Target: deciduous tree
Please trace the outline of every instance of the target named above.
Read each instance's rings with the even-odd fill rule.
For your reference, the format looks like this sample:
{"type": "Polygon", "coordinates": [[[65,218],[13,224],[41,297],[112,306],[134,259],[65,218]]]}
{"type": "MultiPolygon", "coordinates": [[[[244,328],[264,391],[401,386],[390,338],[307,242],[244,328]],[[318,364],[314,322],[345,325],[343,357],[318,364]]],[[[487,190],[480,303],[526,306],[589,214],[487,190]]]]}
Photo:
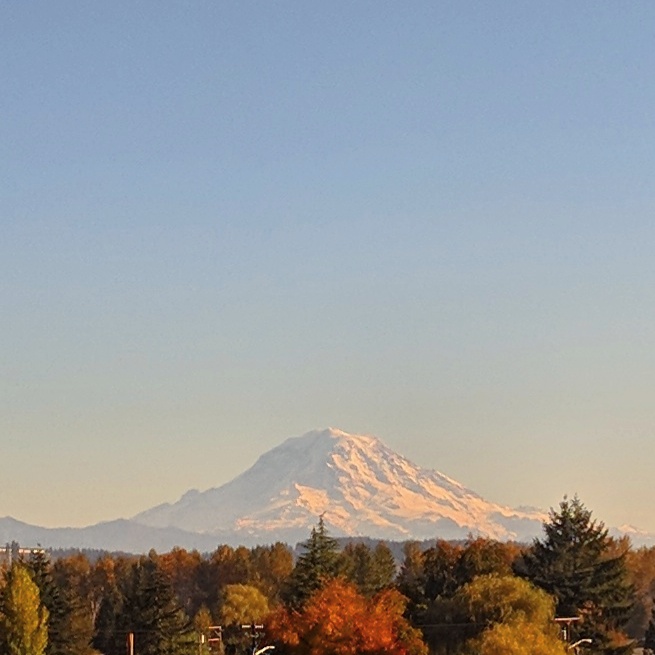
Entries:
{"type": "Polygon", "coordinates": [[[260,623],[268,615],[270,610],[267,598],[257,587],[250,585],[235,584],[226,586],[222,594],[222,601],[219,613],[219,622],[225,626],[231,626],[251,623],[260,623]]]}
{"type": "Polygon", "coordinates": [[[354,585],[336,577],[327,583],[310,597],[299,611],[282,608],[270,620],[268,626],[268,636],[290,655],[426,655],[427,650],[421,639],[419,630],[413,629],[403,615],[406,599],[395,590],[385,590],[370,600],[359,593],[354,585]]]}
{"type": "Polygon", "coordinates": [[[458,616],[456,621],[470,625],[469,638],[464,650],[481,655],[564,655],[566,649],[559,637],[554,621],[555,601],[550,595],[525,580],[512,575],[489,574],[478,576],[459,590],[453,600],[458,616]]]}
{"type": "Polygon", "coordinates": [[[41,602],[38,585],[34,582],[28,569],[20,562],[15,562],[6,574],[6,580],[0,601],[0,652],[7,655],[44,655],[47,646],[48,632],[48,611],[41,602]]]}

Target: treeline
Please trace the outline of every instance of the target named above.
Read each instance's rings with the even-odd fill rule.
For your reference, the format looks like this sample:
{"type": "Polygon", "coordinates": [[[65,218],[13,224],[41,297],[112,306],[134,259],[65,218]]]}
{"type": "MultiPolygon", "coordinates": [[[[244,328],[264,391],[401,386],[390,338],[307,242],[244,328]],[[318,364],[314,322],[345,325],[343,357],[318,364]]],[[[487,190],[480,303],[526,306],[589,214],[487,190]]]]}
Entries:
{"type": "Polygon", "coordinates": [[[38,550],[5,566],[0,587],[0,655],[125,655],[132,648],[135,655],[239,653],[267,644],[274,645],[277,653],[292,655],[426,655],[511,654],[563,655],[571,644],[592,653],[618,654],[631,651],[636,639],[655,649],[655,548],[631,549],[628,541],[612,539],[578,499],[564,499],[545,524],[544,537],[527,547],[474,537],[463,543],[405,544],[399,567],[390,546],[381,542],[351,542],[343,545],[329,535],[321,518],[296,559],[288,546],[280,543],[253,548],[220,546],[209,555],[177,548],[163,555],[152,551],[146,556],[70,553],[50,557],[38,550]],[[244,624],[263,628],[242,630],[244,624]],[[561,639],[564,628],[568,645],[561,639]]]}

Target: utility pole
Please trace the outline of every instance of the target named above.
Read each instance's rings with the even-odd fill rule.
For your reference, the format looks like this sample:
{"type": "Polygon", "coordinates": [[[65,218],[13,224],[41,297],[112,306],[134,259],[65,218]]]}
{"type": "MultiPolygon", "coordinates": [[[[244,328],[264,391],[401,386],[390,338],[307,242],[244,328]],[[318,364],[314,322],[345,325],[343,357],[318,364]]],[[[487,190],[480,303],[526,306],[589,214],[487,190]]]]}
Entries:
{"type": "Polygon", "coordinates": [[[244,630],[250,631],[249,636],[251,640],[251,655],[255,655],[264,651],[270,649],[267,647],[258,652],[258,646],[260,638],[263,636],[263,632],[262,632],[264,628],[263,624],[255,624],[254,622],[250,624],[242,624],[241,627],[244,630]]]}
{"type": "MultiPolygon", "coordinates": [[[[211,650],[213,644],[219,652],[222,644],[222,626],[217,625],[215,626],[209,626],[208,629],[209,635],[208,633],[207,642],[208,646],[211,650]]],[[[202,635],[202,636],[204,640],[204,635],[202,635]]],[[[198,647],[201,648],[201,646],[198,647]]]]}

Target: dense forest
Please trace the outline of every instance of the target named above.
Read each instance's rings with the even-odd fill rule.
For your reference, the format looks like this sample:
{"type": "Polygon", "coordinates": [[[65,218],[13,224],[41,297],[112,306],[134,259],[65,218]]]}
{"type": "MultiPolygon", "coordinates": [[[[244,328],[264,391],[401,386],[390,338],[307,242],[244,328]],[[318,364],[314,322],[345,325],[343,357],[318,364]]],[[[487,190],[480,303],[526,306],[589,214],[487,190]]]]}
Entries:
{"type": "Polygon", "coordinates": [[[464,542],[405,543],[399,558],[385,542],[359,541],[340,542],[330,536],[320,518],[297,555],[283,543],[252,548],[221,546],[207,554],[181,549],[139,556],[106,553],[17,551],[4,562],[0,587],[0,655],[198,655],[276,652],[291,655],[502,655],[562,655],[573,650],[611,655],[631,652],[636,642],[655,650],[655,548],[632,549],[628,540],[614,540],[578,499],[564,499],[544,526],[544,536],[528,546],[472,537],[464,542]]]}

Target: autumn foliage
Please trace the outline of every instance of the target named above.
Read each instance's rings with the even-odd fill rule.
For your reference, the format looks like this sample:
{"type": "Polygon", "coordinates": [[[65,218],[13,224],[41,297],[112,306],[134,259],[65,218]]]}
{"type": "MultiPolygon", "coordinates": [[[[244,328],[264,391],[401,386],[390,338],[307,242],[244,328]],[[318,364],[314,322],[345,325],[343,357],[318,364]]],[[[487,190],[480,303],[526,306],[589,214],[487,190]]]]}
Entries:
{"type": "Polygon", "coordinates": [[[362,595],[353,584],[338,578],[328,582],[324,587],[312,595],[301,609],[296,611],[283,608],[273,615],[268,623],[268,638],[277,643],[283,652],[294,655],[426,655],[427,651],[419,631],[411,627],[403,615],[406,599],[395,590],[386,590],[369,599],[362,595]]]}

